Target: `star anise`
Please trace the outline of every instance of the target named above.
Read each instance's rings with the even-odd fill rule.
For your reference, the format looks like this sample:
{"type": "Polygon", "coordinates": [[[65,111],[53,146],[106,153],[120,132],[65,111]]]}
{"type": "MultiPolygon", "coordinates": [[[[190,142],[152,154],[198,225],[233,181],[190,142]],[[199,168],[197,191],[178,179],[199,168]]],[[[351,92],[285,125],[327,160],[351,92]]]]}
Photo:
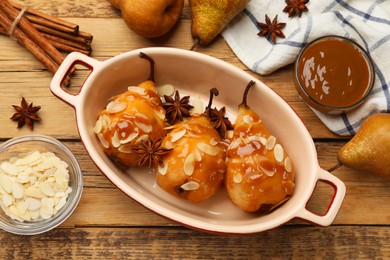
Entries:
{"type": "Polygon", "coordinates": [[[258,22],[257,23],[258,25],[261,29],[259,33],[257,34],[260,36],[266,36],[267,38],[271,38],[271,39],[275,44],[276,42],[276,37],[278,36],[282,38],[285,38],[285,36],[281,30],[286,26],[286,23],[278,23],[277,20],[277,14],[271,23],[271,21],[267,14],[266,16],[265,14],[265,19],[266,23],[258,22]]]}
{"type": "Polygon", "coordinates": [[[309,1],[310,0],[285,0],[285,1],[287,5],[283,10],[283,12],[287,12],[289,15],[289,17],[292,17],[296,15],[299,17],[301,17],[302,12],[307,12],[308,10],[308,9],[306,5],[309,1]]]}
{"type": "Polygon", "coordinates": [[[25,124],[33,131],[34,121],[40,121],[41,119],[36,113],[42,108],[39,106],[33,106],[33,103],[28,104],[25,99],[24,96],[21,101],[21,106],[13,105],[12,105],[17,112],[10,118],[11,120],[18,121],[18,125],[17,127],[18,129],[22,128],[25,124]]]}
{"type": "Polygon", "coordinates": [[[225,116],[226,112],[226,111],[225,107],[223,107],[219,110],[216,108],[211,109],[209,114],[210,118],[211,121],[214,128],[215,129],[216,129],[219,134],[221,138],[225,138],[225,137],[227,130],[232,130],[233,128],[233,126],[229,119],[225,116]]]}
{"type": "Polygon", "coordinates": [[[179,91],[176,90],[174,98],[166,95],[164,95],[165,103],[163,103],[163,107],[166,111],[166,116],[168,120],[169,123],[173,124],[177,121],[179,121],[183,119],[183,117],[189,117],[191,116],[189,110],[193,108],[193,106],[189,104],[189,102],[190,96],[185,96],[182,98],[180,98],[179,91]]]}
{"type": "Polygon", "coordinates": [[[159,164],[161,167],[163,164],[162,156],[166,154],[172,150],[172,149],[165,148],[161,147],[162,142],[162,138],[160,138],[153,142],[149,137],[146,142],[142,141],[140,145],[137,147],[133,147],[133,150],[137,152],[140,156],[140,158],[138,161],[138,166],[142,166],[147,164],[149,168],[155,163],[159,164]]]}

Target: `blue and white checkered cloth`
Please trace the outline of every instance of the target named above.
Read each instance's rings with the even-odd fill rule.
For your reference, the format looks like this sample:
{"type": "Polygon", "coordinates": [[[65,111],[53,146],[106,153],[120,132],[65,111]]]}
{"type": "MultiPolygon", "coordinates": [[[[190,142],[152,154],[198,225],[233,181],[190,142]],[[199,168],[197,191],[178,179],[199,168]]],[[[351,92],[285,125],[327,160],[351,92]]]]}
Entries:
{"type": "Polygon", "coordinates": [[[309,42],[320,37],[328,35],[337,35],[347,37],[355,41],[367,51],[373,60],[376,74],[375,84],[368,100],[356,110],[340,115],[330,115],[314,111],[321,120],[330,130],[339,135],[351,135],[355,134],[363,120],[371,114],[379,112],[390,112],[390,0],[311,0],[307,5],[309,12],[303,12],[301,17],[296,16],[289,18],[287,13],[282,11],[286,5],[284,0],[252,0],[241,14],[226,28],[222,34],[227,43],[242,62],[253,71],[263,75],[268,74],[286,65],[294,62],[300,50],[309,42]],[[282,30],[287,38],[277,38],[276,44],[265,38],[257,35],[260,29],[256,21],[264,22],[266,13],[272,19],[278,14],[278,22],[287,22],[286,27],[282,30]]]}

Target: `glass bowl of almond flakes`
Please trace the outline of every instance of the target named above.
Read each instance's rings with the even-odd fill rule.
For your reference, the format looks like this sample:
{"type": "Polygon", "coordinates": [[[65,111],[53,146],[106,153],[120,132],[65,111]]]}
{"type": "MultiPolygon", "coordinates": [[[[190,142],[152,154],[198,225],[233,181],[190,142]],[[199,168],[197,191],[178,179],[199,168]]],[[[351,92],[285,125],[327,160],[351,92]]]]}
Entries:
{"type": "Polygon", "coordinates": [[[77,206],[80,200],[83,188],[83,181],[81,168],[76,158],[69,148],[56,139],[48,136],[38,135],[26,135],[13,138],[3,143],[0,147],[0,228],[8,232],[21,235],[33,235],[43,233],[56,227],[65,221],[73,212],[77,206]]]}

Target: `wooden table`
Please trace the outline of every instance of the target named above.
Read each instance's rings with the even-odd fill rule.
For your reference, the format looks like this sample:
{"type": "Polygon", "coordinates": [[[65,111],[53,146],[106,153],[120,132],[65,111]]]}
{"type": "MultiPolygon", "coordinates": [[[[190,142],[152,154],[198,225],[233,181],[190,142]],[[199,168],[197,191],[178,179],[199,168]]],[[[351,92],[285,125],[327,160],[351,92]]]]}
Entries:
{"type": "MultiPolygon", "coordinates": [[[[17,131],[15,122],[9,119],[14,112],[12,105],[19,104],[22,96],[43,108],[39,113],[43,120],[35,126],[33,133],[49,135],[60,140],[72,150],[80,162],[84,175],[84,192],[80,203],[73,215],[59,227],[44,234],[32,236],[19,236],[0,231],[0,259],[60,258],[65,259],[73,258],[120,259],[126,258],[147,259],[222,259],[295,258],[344,258],[349,259],[368,258],[384,259],[390,257],[390,181],[342,167],[333,173],[346,183],[347,192],[344,202],[333,224],[328,227],[317,227],[299,220],[294,220],[279,228],[258,234],[239,236],[225,236],[208,234],[188,229],[157,215],[130,199],[110,183],[94,165],[80,141],[76,126],[74,110],[51,94],[49,86],[52,76],[34,57],[16,42],[4,36],[0,36],[0,137],[2,142],[13,137],[32,133],[27,127],[17,131]]],[[[152,41],[141,38],[127,28],[118,11],[111,7],[107,0],[50,1],[28,0],[24,1],[35,9],[60,17],[80,25],[81,29],[94,35],[92,57],[102,61],[123,52],[143,47],[164,46],[188,49],[193,45],[190,33],[191,15],[187,2],[180,21],[168,37],[152,41]]],[[[314,139],[321,167],[328,169],[336,163],[336,152],[349,140],[332,134],[300,100],[293,86],[292,78],[293,74],[292,66],[287,66],[268,76],[259,76],[249,71],[237,58],[222,38],[218,38],[212,45],[196,50],[235,65],[263,81],[286,100],[300,116],[314,139]]],[[[320,183],[307,208],[317,213],[325,213],[333,190],[327,185],[320,183]]],[[[83,79],[83,73],[75,75],[73,83],[80,86],[83,79]]]]}

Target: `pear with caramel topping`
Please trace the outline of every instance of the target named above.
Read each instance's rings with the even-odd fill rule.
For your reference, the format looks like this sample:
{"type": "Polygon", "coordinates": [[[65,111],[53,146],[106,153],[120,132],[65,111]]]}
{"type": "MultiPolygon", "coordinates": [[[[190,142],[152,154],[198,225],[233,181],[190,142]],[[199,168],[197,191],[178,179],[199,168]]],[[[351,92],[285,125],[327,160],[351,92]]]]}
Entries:
{"type": "Polygon", "coordinates": [[[210,91],[210,102],[203,115],[193,115],[188,119],[175,124],[171,127],[172,129],[163,140],[162,145],[167,148],[174,148],[170,152],[163,156],[163,165],[156,165],[155,169],[157,182],[159,186],[174,196],[185,199],[194,203],[202,202],[210,197],[221,187],[225,170],[225,155],[224,150],[220,143],[221,139],[217,131],[214,129],[209,117],[209,113],[211,106],[213,96],[219,94],[215,88],[210,91]]]}
{"type": "Polygon", "coordinates": [[[140,57],[150,62],[150,74],[149,79],[136,86],[130,86],[127,91],[112,98],[106,107],[100,114],[95,126],[94,131],[104,148],[104,152],[116,163],[125,167],[136,166],[140,166],[140,156],[134,148],[138,147],[148,140],[155,141],[161,138],[165,135],[165,110],[163,109],[161,100],[155,89],[154,74],[154,62],[152,58],[141,52],[140,57]]]}
{"type": "Polygon", "coordinates": [[[258,115],[247,104],[247,95],[250,88],[256,83],[252,80],[246,87],[242,103],[239,106],[238,113],[233,132],[233,138],[226,152],[227,158],[227,168],[225,178],[225,183],[230,199],[240,208],[248,212],[267,211],[282,203],[293,193],[294,187],[294,168],[291,160],[287,153],[276,137],[271,134],[258,115]]]}

